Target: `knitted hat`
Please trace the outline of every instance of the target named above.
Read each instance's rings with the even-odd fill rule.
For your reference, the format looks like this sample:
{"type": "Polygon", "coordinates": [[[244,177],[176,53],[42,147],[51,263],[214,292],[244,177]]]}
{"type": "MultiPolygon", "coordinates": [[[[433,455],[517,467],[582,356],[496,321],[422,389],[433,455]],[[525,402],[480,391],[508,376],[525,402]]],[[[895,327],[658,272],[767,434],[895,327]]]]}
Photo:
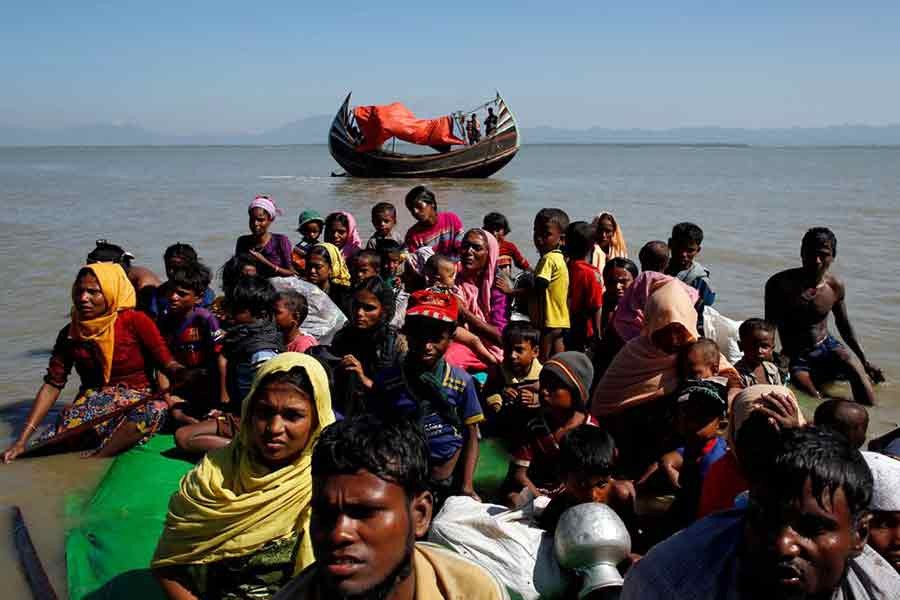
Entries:
{"type": "Polygon", "coordinates": [[[425,317],[445,322],[456,323],[458,319],[458,303],[454,295],[443,293],[423,290],[413,292],[408,301],[407,317],[418,316],[425,317]]]}
{"type": "Polygon", "coordinates": [[[298,232],[305,224],[313,222],[319,222],[324,228],[324,219],[318,211],[314,210],[304,210],[299,214],[298,221],[298,232]]]}
{"type": "Polygon", "coordinates": [[[891,457],[878,453],[863,451],[862,454],[866,461],[873,476],[873,491],[869,509],[876,511],[900,511],[900,461],[891,457]]]}
{"type": "Polygon", "coordinates": [[[703,398],[707,398],[711,400],[716,401],[721,405],[723,409],[727,407],[727,378],[723,377],[711,377],[706,379],[690,381],[679,393],[677,397],[677,403],[692,401],[696,402],[703,398]]]}
{"type": "Polygon", "coordinates": [[[556,354],[543,365],[543,371],[547,371],[555,375],[572,389],[578,391],[582,405],[587,405],[590,392],[590,388],[593,378],[594,369],[591,361],[583,352],[567,351],[556,354]]]}

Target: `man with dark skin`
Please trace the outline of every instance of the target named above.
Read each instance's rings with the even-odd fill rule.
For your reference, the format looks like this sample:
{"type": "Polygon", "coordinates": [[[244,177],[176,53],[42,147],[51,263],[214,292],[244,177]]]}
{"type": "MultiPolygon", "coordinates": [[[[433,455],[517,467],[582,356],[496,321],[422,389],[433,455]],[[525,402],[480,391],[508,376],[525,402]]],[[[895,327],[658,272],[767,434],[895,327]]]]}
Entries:
{"type": "Polygon", "coordinates": [[[714,513],[658,545],[628,572],[621,600],[765,599],[770,600],[884,600],[900,598],[900,576],[866,544],[871,516],[867,509],[873,490],[873,477],[861,454],[839,434],[811,427],[782,431],[778,451],[770,463],[767,476],[751,483],[748,509],[714,513]]]}
{"type": "Polygon", "coordinates": [[[851,326],[845,302],[846,289],[844,283],[828,271],[836,256],[837,242],[833,233],[827,228],[817,227],[806,231],[801,244],[802,267],[783,271],[771,277],[765,286],[765,319],[777,325],[784,354],[790,358],[790,369],[793,382],[801,389],[817,398],[822,397],[816,385],[836,372],[843,372],[848,377],[855,402],[873,406],[875,399],[872,382],[878,383],[884,380],[881,370],[867,360],[851,326]],[[834,315],[835,323],[846,347],[834,338],[828,331],[827,320],[830,313],[834,315]]]}
{"type": "Polygon", "coordinates": [[[496,130],[498,121],[498,117],[494,113],[493,108],[489,107],[488,109],[488,115],[485,119],[484,123],[485,129],[485,136],[491,136],[496,130]]]}
{"type": "Polygon", "coordinates": [[[284,587],[272,600],[433,600],[448,599],[501,600],[507,598],[505,590],[487,571],[466,559],[440,547],[415,541],[424,537],[431,524],[433,501],[428,485],[428,449],[420,430],[410,421],[383,421],[372,415],[360,415],[337,423],[323,431],[312,458],[313,487],[310,535],[317,561],[284,587]]]}

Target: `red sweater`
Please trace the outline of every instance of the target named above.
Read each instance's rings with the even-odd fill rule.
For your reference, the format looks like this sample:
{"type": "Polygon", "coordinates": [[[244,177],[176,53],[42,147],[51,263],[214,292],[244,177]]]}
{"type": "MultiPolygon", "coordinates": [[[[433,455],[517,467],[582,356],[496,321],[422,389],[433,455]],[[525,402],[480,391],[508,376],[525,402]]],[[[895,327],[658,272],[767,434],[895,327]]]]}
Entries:
{"type": "Polygon", "coordinates": [[[124,385],[131,388],[151,388],[150,373],[153,368],[164,367],[173,362],[173,358],[155,323],[145,313],[135,310],[126,310],[119,313],[114,326],[114,347],[111,373],[109,382],[103,382],[103,362],[97,346],[92,342],[74,340],[69,334],[68,324],[59,332],[52,354],[44,381],[49,384],[60,389],[64,387],[73,366],[80,377],[82,389],[95,388],[105,385],[124,385]]]}

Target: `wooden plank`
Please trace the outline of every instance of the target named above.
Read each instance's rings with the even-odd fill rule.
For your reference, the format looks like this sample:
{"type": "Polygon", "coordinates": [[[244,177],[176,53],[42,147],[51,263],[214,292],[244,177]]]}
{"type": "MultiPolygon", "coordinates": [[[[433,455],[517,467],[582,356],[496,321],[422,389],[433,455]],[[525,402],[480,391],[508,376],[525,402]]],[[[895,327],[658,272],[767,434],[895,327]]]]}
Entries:
{"type": "Polygon", "coordinates": [[[53,588],[34,546],[19,506],[13,506],[12,511],[12,531],[16,549],[21,563],[35,600],[58,600],[58,596],[53,588]]]}

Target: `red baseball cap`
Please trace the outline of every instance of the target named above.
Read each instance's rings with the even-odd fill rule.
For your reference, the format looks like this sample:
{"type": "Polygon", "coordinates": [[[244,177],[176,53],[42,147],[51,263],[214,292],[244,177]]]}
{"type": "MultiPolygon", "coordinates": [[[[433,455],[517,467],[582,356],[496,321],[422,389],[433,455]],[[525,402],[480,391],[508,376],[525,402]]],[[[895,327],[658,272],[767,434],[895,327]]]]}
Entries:
{"type": "Polygon", "coordinates": [[[457,323],[459,310],[457,298],[451,294],[422,290],[411,293],[406,314],[407,317],[416,316],[425,317],[445,322],[457,323]]]}

